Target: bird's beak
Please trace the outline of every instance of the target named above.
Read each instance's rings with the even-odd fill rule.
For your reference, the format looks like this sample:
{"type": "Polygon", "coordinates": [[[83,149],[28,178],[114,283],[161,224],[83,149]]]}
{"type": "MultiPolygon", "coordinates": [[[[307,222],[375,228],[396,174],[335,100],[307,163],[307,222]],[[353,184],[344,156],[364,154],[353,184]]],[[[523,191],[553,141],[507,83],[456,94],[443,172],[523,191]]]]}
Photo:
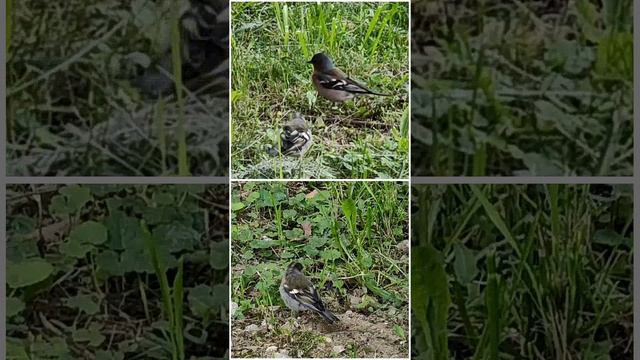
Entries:
{"type": "Polygon", "coordinates": [[[306,63],[312,64],[311,63],[313,62],[311,60],[306,63]]]}

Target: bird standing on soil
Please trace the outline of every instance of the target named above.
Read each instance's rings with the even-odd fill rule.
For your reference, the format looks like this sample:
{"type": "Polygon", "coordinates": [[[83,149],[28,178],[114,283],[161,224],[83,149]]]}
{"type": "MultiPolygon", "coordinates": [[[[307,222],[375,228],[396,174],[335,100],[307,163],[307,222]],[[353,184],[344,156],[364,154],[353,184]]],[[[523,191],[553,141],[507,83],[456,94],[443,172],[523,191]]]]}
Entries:
{"type": "Polygon", "coordinates": [[[319,95],[333,102],[343,102],[352,98],[358,95],[366,95],[391,96],[388,94],[377,93],[350,78],[343,72],[339,69],[335,67],[331,59],[323,53],[316,53],[308,63],[313,64],[314,70],[312,76],[312,81],[319,95]]]}
{"type": "Polygon", "coordinates": [[[303,116],[299,112],[292,116],[291,120],[284,124],[282,132],[280,135],[281,139],[281,147],[280,151],[272,147],[267,150],[270,155],[277,156],[280,154],[299,157],[305,154],[312,144],[312,134],[303,116]]]}
{"type": "Polygon", "coordinates": [[[303,266],[299,263],[291,263],[288,267],[282,279],[281,284],[279,289],[281,297],[285,304],[293,311],[301,311],[310,310],[322,316],[330,325],[340,320],[326,308],[317,291],[310,281],[306,278],[302,272],[303,266]]]}

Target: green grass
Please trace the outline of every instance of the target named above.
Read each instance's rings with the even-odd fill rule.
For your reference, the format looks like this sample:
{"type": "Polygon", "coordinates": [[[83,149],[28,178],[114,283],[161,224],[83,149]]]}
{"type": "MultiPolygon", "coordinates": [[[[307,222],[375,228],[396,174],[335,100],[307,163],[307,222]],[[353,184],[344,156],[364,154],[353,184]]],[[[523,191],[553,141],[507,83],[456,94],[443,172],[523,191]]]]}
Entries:
{"type": "Polygon", "coordinates": [[[7,280],[6,355],[8,359],[189,359],[223,358],[228,355],[228,233],[220,230],[228,228],[228,186],[211,186],[55,185],[23,185],[7,187],[7,280]]]}
{"type": "MultiPolygon", "coordinates": [[[[220,78],[206,94],[181,91],[179,98],[172,94],[161,100],[151,99],[132,84],[146,66],[153,68],[170,56],[171,47],[177,60],[184,45],[177,30],[180,1],[120,0],[105,3],[76,0],[65,1],[64,6],[34,0],[12,1],[9,26],[11,34],[7,47],[7,174],[14,176],[91,176],[226,175],[228,171],[228,80],[220,78]],[[154,109],[162,108],[162,116],[154,115],[154,109]]],[[[182,88],[182,80],[178,71],[174,70],[177,88],[182,88]]],[[[180,62],[174,61],[175,68],[180,69],[180,62]]]]}
{"type": "Polygon", "coordinates": [[[408,3],[321,3],[233,3],[232,8],[232,136],[233,176],[237,178],[403,178],[408,176],[408,3]],[[310,79],[312,67],[308,62],[315,53],[323,51],[332,57],[335,64],[352,77],[368,84],[374,90],[395,95],[389,97],[364,97],[336,106],[317,96],[310,79]],[[311,126],[315,144],[302,160],[270,158],[265,151],[265,145],[277,145],[281,127],[288,114],[296,111],[302,113],[311,126]]]}
{"type": "Polygon", "coordinates": [[[560,176],[577,175],[628,176],[633,173],[633,61],[632,0],[606,1],[584,0],[553,2],[535,0],[505,2],[492,0],[462,2],[445,10],[441,2],[419,1],[412,2],[412,175],[427,176],[535,175],[560,176]]]}
{"type": "MultiPolygon", "coordinates": [[[[408,332],[408,255],[402,245],[407,245],[408,219],[408,188],[406,184],[389,182],[343,183],[276,183],[251,183],[234,185],[232,192],[232,300],[238,307],[232,316],[234,328],[234,356],[244,357],[249,355],[266,356],[265,348],[259,353],[247,354],[242,351],[258,343],[276,343],[291,356],[342,356],[347,353],[333,353],[324,346],[312,347],[309,352],[301,352],[291,332],[290,328],[302,325],[289,324],[290,312],[281,301],[278,290],[283,273],[291,262],[300,261],[305,268],[305,272],[315,283],[328,307],[341,318],[340,326],[348,327],[356,321],[354,316],[364,316],[364,320],[382,327],[381,331],[389,335],[391,339],[388,344],[372,344],[389,347],[388,357],[407,357],[405,337],[408,332]],[[264,326],[274,327],[267,335],[243,330],[250,326],[264,326]]],[[[370,344],[358,338],[358,330],[346,333],[345,338],[334,338],[332,344],[344,346],[343,352],[351,345],[358,357],[373,355],[370,344]]],[[[296,333],[308,332],[317,336],[331,336],[323,331],[302,327],[296,333]]],[[[309,315],[298,320],[322,323],[322,319],[309,315]]]]}
{"type": "Polygon", "coordinates": [[[633,250],[633,207],[631,186],[577,185],[424,185],[414,187],[412,262],[413,357],[420,359],[495,359],[500,358],[551,359],[631,359],[633,350],[633,298],[632,294],[633,250]]]}

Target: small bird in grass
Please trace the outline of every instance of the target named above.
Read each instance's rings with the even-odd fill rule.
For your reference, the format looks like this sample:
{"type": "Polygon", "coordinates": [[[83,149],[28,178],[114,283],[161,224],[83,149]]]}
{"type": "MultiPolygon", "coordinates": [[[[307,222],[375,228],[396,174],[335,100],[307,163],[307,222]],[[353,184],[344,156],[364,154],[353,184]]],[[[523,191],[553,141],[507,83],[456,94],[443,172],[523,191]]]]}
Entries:
{"type": "Polygon", "coordinates": [[[312,77],[312,81],[319,95],[333,102],[343,102],[352,98],[358,95],[366,95],[391,96],[388,94],[377,93],[350,78],[343,72],[339,69],[335,67],[331,59],[323,53],[316,53],[309,62],[313,64],[314,70],[312,77]]]}
{"type": "Polygon", "coordinates": [[[299,157],[305,154],[312,144],[312,134],[303,116],[299,113],[295,113],[288,122],[284,124],[283,129],[280,135],[281,141],[281,147],[280,151],[272,147],[268,148],[268,153],[273,156],[277,156],[280,154],[299,157]]]}
{"type": "Polygon", "coordinates": [[[301,311],[310,310],[322,316],[328,322],[332,324],[340,320],[328,310],[327,310],[316,289],[302,272],[303,266],[299,263],[294,262],[289,265],[282,279],[281,284],[279,289],[281,297],[287,307],[294,311],[301,311]]]}

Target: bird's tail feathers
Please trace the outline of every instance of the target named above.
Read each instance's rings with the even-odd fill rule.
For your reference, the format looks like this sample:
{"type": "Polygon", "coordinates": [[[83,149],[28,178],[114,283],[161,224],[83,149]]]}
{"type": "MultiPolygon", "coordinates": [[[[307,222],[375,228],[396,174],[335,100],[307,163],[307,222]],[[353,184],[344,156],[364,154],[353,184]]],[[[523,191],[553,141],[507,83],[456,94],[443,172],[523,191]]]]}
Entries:
{"type": "Polygon", "coordinates": [[[323,310],[325,311],[318,311],[319,314],[327,321],[331,324],[332,324],[339,321],[339,318],[338,318],[328,310],[323,310]]]}

